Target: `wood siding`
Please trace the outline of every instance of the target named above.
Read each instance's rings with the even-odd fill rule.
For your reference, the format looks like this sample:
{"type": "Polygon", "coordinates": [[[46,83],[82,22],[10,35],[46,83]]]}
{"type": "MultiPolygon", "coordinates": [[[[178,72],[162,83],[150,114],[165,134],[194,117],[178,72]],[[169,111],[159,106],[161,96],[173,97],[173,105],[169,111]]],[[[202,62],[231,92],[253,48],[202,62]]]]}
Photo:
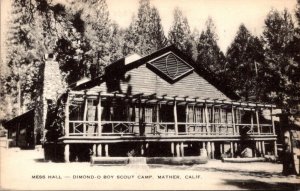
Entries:
{"type": "Polygon", "coordinates": [[[142,93],[146,94],[150,94],[157,93],[157,95],[161,95],[168,94],[168,96],[175,96],[175,95],[184,97],[184,96],[204,98],[217,99],[230,99],[212,85],[208,83],[205,79],[200,76],[195,72],[193,72],[187,76],[176,82],[172,84],[166,81],[158,75],[152,71],[144,65],[143,65],[138,68],[136,68],[126,73],[126,77],[130,77],[130,82],[121,82],[121,88],[123,92],[127,92],[130,85],[132,95],[133,94],[142,93]]]}
{"type": "MultiPolygon", "coordinates": [[[[127,72],[124,79],[128,80],[119,80],[118,89],[123,93],[133,94],[144,93],[144,95],[156,93],[158,95],[162,95],[166,94],[169,96],[179,96],[183,97],[188,96],[192,98],[197,97],[204,99],[204,98],[217,99],[225,99],[230,100],[229,98],[203,78],[194,71],[173,84],[168,82],[162,78],[156,73],[150,69],[144,64],[127,72]]],[[[107,92],[106,81],[100,85],[92,88],[91,91],[101,92],[107,92]]]]}

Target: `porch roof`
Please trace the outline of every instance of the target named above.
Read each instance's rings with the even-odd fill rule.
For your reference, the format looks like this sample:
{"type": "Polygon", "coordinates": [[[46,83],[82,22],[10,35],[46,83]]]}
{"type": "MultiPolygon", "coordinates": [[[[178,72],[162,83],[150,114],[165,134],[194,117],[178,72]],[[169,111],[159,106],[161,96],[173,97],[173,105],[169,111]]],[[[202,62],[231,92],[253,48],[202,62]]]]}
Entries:
{"type": "Polygon", "coordinates": [[[171,103],[176,101],[177,104],[200,104],[204,105],[204,104],[213,106],[232,107],[246,108],[250,109],[259,108],[276,108],[276,105],[263,103],[248,102],[242,101],[223,100],[206,98],[205,99],[201,99],[197,97],[193,97],[172,95],[171,96],[166,94],[164,95],[150,94],[152,95],[140,94],[130,95],[116,92],[108,93],[97,92],[87,91],[68,91],[69,95],[77,96],[76,97],[76,99],[81,100],[85,97],[93,99],[98,99],[99,97],[104,98],[118,98],[126,100],[126,99],[131,100],[135,102],[148,103],[171,103]]]}

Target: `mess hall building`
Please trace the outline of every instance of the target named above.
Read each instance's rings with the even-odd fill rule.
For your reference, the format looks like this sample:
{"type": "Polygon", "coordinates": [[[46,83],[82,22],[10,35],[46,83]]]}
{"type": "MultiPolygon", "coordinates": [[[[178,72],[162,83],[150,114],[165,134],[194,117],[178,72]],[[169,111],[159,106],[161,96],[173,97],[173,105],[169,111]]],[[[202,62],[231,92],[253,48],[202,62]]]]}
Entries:
{"type": "Polygon", "coordinates": [[[200,156],[200,149],[206,148],[209,158],[236,157],[246,148],[251,148],[251,158],[268,154],[277,155],[276,136],[272,112],[276,105],[257,103],[242,102],[237,100],[237,96],[221,85],[206,70],[197,68],[194,62],[173,46],[169,46],[144,57],[134,54],[130,55],[107,66],[103,75],[96,78],[73,85],[59,98],[54,109],[48,109],[46,124],[45,158],[68,161],[87,161],[91,155],[102,157],[135,156],[155,157],[153,156],[172,157],[200,156]],[[267,110],[270,115],[268,120],[261,113],[267,110]]]}

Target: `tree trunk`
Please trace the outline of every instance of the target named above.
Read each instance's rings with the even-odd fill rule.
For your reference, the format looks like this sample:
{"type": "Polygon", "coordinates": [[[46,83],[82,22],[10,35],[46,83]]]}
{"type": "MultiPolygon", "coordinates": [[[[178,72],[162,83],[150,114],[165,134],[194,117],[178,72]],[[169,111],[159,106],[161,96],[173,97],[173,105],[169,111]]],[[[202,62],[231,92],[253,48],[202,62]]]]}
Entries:
{"type": "Polygon", "coordinates": [[[290,128],[291,125],[287,115],[281,117],[280,121],[284,130],[283,139],[283,151],[282,155],[283,169],[282,174],[286,176],[290,175],[294,175],[297,174],[295,165],[294,156],[293,150],[292,139],[290,128]]]}

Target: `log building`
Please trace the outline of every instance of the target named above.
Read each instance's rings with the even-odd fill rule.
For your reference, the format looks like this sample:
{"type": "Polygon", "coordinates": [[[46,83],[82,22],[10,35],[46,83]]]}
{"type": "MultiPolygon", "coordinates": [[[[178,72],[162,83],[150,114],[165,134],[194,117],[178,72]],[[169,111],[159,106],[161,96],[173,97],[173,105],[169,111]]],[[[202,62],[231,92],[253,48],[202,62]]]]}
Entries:
{"type": "Polygon", "coordinates": [[[272,113],[275,106],[270,104],[253,103],[237,101],[237,96],[221,85],[207,72],[196,67],[195,63],[172,45],[144,57],[134,54],[114,62],[105,68],[105,74],[92,80],[73,85],[59,99],[55,108],[52,113],[48,110],[46,125],[47,130],[45,148],[46,159],[56,158],[57,160],[74,161],[80,161],[89,160],[90,155],[107,157],[126,156],[130,155],[141,156],[175,156],[179,157],[200,155],[200,149],[206,148],[209,158],[219,158],[223,155],[230,157],[236,157],[247,147],[251,149],[251,156],[261,156],[267,154],[277,155],[275,126],[272,113]],[[265,119],[261,112],[269,110],[270,120],[265,119]]]}

